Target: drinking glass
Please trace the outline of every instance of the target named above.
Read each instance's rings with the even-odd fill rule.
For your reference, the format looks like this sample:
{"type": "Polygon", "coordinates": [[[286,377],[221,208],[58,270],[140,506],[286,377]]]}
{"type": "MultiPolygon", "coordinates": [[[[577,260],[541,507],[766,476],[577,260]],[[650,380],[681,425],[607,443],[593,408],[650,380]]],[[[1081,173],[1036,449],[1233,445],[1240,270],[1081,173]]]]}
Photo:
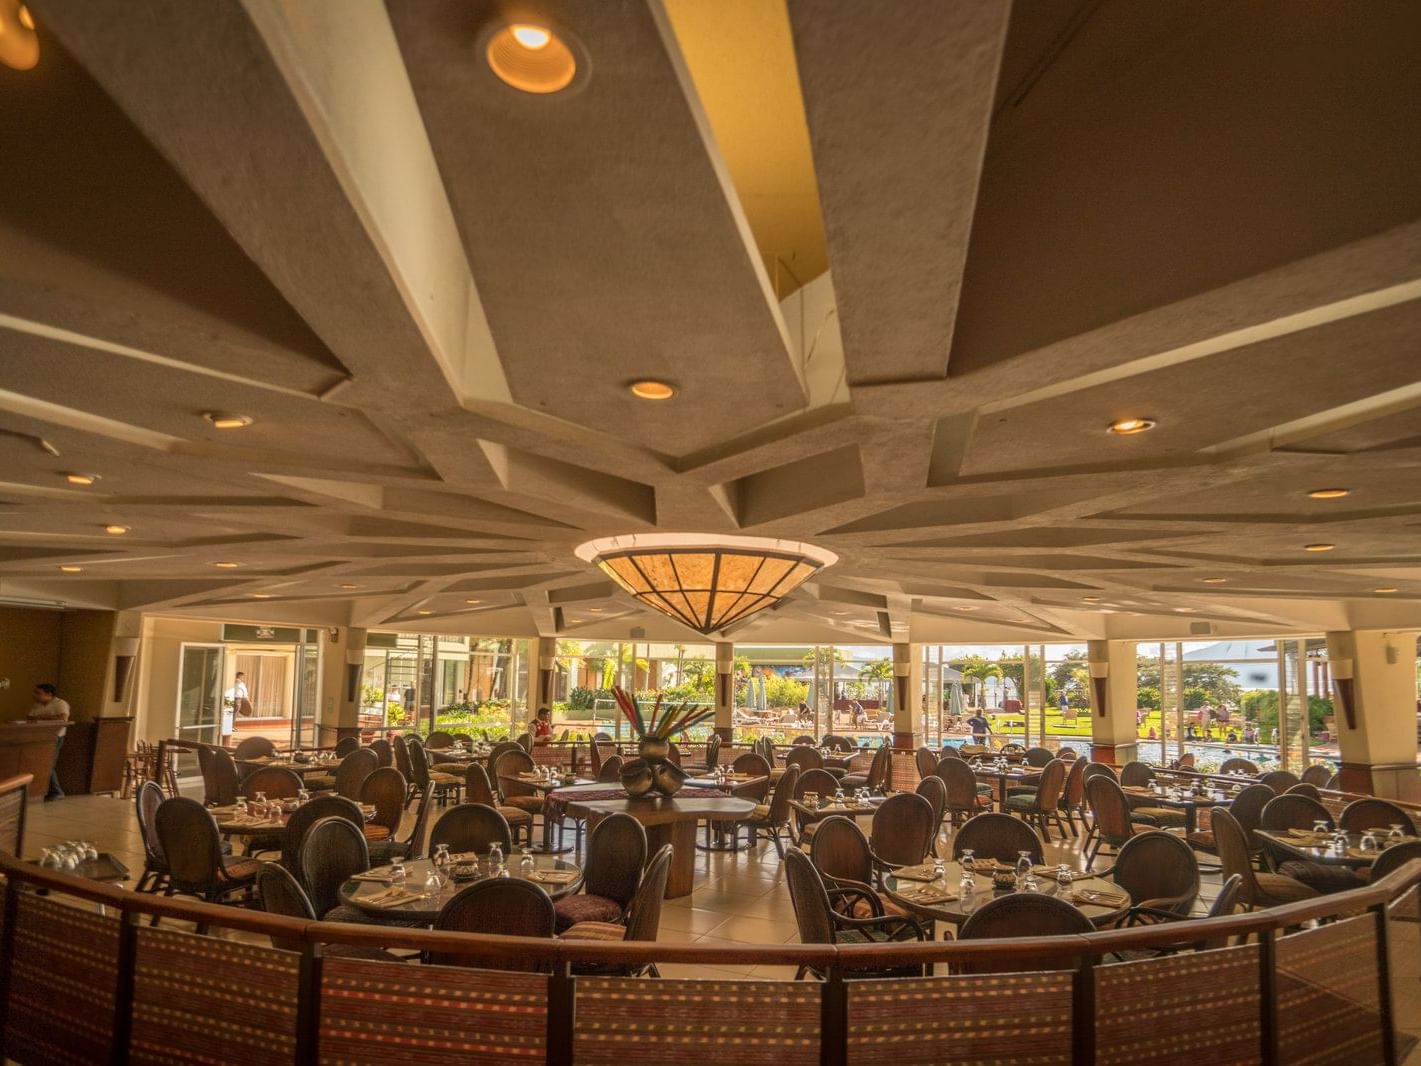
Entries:
{"type": "Polygon", "coordinates": [[[425,880],[423,888],[423,894],[425,898],[436,899],[443,890],[444,882],[438,867],[432,866],[425,880]]]}
{"type": "Polygon", "coordinates": [[[841,788],[835,790],[834,799],[835,806],[842,807],[845,803],[845,794],[843,789],[841,788]]]}
{"type": "Polygon", "coordinates": [[[1328,826],[1325,820],[1319,820],[1314,821],[1312,828],[1313,832],[1319,835],[1324,835],[1328,833],[1328,826]]]}
{"type": "Polygon", "coordinates": [[[1016,866],[1016,874],[1017,890],[1022,891],[1028,890],[1028,885],[1034,883],[1034,878],[1032,874],[1032,863],[1029,851],[1023,850],[1019,852],[1019,856],[1016,866]]]}
{"type": "Polygon", "coordinates": [[[442,843],[436,846],[432,861],[434,867],[442,873],[445,873],[450,863],[450,854],[448,844],[442,843]]]}
{"type": "Polygon", "coordinates": [[[1359,845],[1360,850],[1366,852],[1373,852],[1379,849],[1378,841],[1374,833],[1370,829],[1362,834],[1359,845]]]}
{"type": "Polygon", "coordinates": [[[529,847],[525,845],[521,850],[521,855],[519,867],[520,871],[520,876],[526,879],[530,879],[535,870],[535,861],[529,847]]]}
{"type": "Polygon", "coordinates": [[[975,888],[973,849],[963,849],[960,858],[962,875],[959,887],[963,895],[970,895],[975,888]]]}
{"type": "Polygon", "coordinates": [[[933,864],[933,877],[935,882],[941,882],[945,875],[945,865],[943,860],[939,857],[934,857],[933,864]]]}
{"type": "Polygon", "coordinates": [[[310,801],[311,796],[309,791],[303,787],[298,792],[297,797],[298,803],[303,805],[310,801]]]}
{"type": "Polygon", "coordinates": [[[1059,893],[1064,896],[1068,896],[1073,878],[1070,868],[1067,864],[1062,863],[1058,865],[1056,877],[1059,893]]]}
{"type": "Polygon", "coordinates": [[[500,845],[496,843],[491,845],[488,854],[488,862],[491,869],[496,870],[504,865],[504,856],[500,845]]]}
{"type": "Polygon", "coordinates": [[[236,813],[243,814],[248,813],[248,798],[244,795],[236,795],[234,803],[236,813]]]}
{"type": "Polygon", "coordinates": [[[1389,844],[1403,841],[1405,835],[1401,824],[1390,824],[1387,836],[1387,840],[1389,844]]]}
{"type": "Polygon", "coordinates": [[[397,859],[391,864],[389,876],[389,881],[392,886],[403,887],[407,879],[407,872],[403,861],[397,859]]]}
{"type": "Polygon", "coordinates": [[[252,799],[255,809],[254,813],[260,816],[264,816],[266,812],[266,807],[267,801],[265,793],[261,791],[256,791],[252,799]]]}

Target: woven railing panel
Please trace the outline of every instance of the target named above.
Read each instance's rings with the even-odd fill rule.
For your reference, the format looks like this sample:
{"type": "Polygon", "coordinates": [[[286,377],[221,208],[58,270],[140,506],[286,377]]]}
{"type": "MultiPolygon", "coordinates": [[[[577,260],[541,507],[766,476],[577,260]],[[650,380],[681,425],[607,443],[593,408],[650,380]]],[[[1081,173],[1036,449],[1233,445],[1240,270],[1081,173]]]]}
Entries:
{"type": "MultiPolygon", "coordinates": [[[[1393,922],[1402,921],[1416,922],[1421,919],[1421,886],[1412,888],[1402,895],[1393,900],[1388,906],[1389,916],[1393,922]]],[[[1400,933],[1394,924],[1390,933],[1393,939],[1400,933]]]]}
{"type": "Polygon", "coordinates": [[[767,981],[655,980],[612,978],[578,978],[574,1059],[578,1066],[685,1063],[773,1064],[777,1066],[817,1066],[819,1060],[820,996],[817,984],[767,981]]]}
{"type": "Polygon", "coordinates": [[[927,978],[854,981],[848,983],[848,1062],[853,1066],[910,1066],[918,1064],[1011,1062],[1017,1064],[1070,1063],[1072,1047],[1072,970],[1046,973],[977,975],[927,978]]]}
{"type": "Polygon", "coordinates": [[[1280,938],[1277,947],[1278,1010],[1281,1060],[1290,1064],[1356,1064],[1382,1061],[1382,1040],[1379,1016],[1376,921],[1371,915],[1363,915],[1280,938]]]}
{"type": "Polygon", "coordinates": [[[193,1062],[291,1063],[294,1055],[300,956],[268,947],[164,929],[143,927],[138,932],[130,1061],[134,1063],[193,1062]]]}
{"type": "Polygon", "coordinates": [[[1097,1064],[1102,1065],[1148,1063],[1240,1063],[1257,1061],[1261,1039],[1258,946],[1248,945],[1096,967],[1097,1064]]]}
{"type": "Polygon", "coordinates": [[[322,967],[320,1061],[324,1063],[411,1063],[426,1064],[543,1062],[546,1044],[548,981],[546,975],[441,966],[418,966],[393,963],[328,957],[322,967]]]}
{"type": "Polygon", "coordinates": [[[0,794],[0,849],[16,856],[21,855],[22,843],[20,839],[21,823],[27,797],[27,788],[17,788],[0,794]]]}
{"type": "Polygon", "coordinates": [[[90,1063],[107,1061],[111,1048],[120,920],[97,914],[86,905],[70,905],[22,891],[18,900],[6,1038],[8,1059],[26,1063],[90,1063]]]}

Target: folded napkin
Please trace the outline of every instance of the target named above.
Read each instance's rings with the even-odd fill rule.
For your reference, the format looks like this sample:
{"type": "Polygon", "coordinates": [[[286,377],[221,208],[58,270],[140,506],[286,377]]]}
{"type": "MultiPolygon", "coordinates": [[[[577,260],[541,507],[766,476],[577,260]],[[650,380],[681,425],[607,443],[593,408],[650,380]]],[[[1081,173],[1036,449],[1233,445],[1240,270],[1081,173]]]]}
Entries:
{"type": "Polygon", "coordinates": [[[269,828],[273,830],[281,830],[285,826],[280,822],[272,822],[265,818],[246,816],[236,816],[224,820],[222,823],[230,827],[245,828],[269,828]]]}
{"type": "Polygon", "coordinates": [[[1318,834],[1308,830],[1290,829],[1286,834],[1294,843],[1309,844],[1317,844],[1330,842],[1332,838],[1331,834],[1318,834]]]}
{"type": "Polygon", "coordinates": [[[926,884],[902,890],[897,894],[906,899],[924,905],[933,905],[952,901],[958,899],[958,894],[943,887],[926,884]]]}
{"type": "Polygon", "coordinates": [[[1015,869],[1014,864],[1003,863],[991,858],[973,858],[971,865],[973,871],[979,873],[993,873],[998,870],[1015,869]]]}
{"type": "Polygon", "coordinates": [[[388,875],[374,872],[361,872],[352,875],[351,880],[363,882],[384,883],[388,881],[388,875]]]}
{"type": "Polygon", "coordinates": [[[235,815],[239,812],[239,808],[234,805],[228,805],[209,808],[209,813],[215,816],[226,816],[235,815]]]}
{"type": "Polygon", "coordinates": [[[418,893],[412,892],[402,887],[393,886],[385,890],[363,898],[359,901],[364,904],[385,907],[391,907],[403,905],[424,898],[418,893]]]}
{"type": "Polygon", "coordinates": [[[535,882],[558,885],[564,885],[572,883],[579,875],[577,871],[563,870],[544,870],[534,872],[529,879],[535,882]]]}
{"type": "Polygon", "coordinates": [[[1104,890],[1075,890],[1071,896],[1071,902],[1078,905],[1091,905],[1107,907],[1116,907],[1124,904],[1129,900],[1127,896],[1104,890]]]}
{"type": "Polygon", "coordinates": [[[934,866],[931,862],[916,865],[903,867],[892,871],[895,877],[901,880],[929,882],[935,880],[934,866]]]}
{"type": "Polygon", "coordinates": [[[1380,850],[1366,851],[1356,847],[1348,847],[1346,850],[1346,856],[1353,859],[1374,860],[1381,854],[1380,850]]]}
{"type": "MultiPolygon", "coordinates": [[[[1037,865],[1032,867],[1032,872],[1038,877],[1045,877],[1055,881],[1058,877],[1059,871],[1058,867],[1047,866],[1043,865],[1037,865]]],[[[1069,871],[1069,875],[1072,880],[1082,879],[1091,876],[1091,875],[1078,871],[1069,871]]]]}

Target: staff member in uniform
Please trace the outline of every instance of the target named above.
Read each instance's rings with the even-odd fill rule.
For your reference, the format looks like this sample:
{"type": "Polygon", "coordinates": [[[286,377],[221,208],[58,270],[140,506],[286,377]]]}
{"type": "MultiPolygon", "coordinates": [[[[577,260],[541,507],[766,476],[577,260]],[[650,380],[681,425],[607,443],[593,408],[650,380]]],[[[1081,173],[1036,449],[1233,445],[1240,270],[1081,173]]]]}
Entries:
{"type": "MultiPolygon", "coordinates": [[[[33,695],[35,702],[27,714],[28,721],[56,721],[66,723],[70,720],[71,709],[67,701],[58,697],[55,685],[48,683],[41,683],[35,687],[33,695]]],[[[57,774],[57,760],[63,744],[66,728],[62,726],[59,730],[56,739],[49,789],[44,798],[47,801],[64,797],[57,774]]]]}

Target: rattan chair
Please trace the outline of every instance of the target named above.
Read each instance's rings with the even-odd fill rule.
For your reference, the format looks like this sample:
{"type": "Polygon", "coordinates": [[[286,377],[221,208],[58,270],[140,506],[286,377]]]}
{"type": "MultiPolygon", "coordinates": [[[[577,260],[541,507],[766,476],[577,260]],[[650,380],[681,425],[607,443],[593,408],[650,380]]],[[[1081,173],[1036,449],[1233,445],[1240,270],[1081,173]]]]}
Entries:
{"type": "Polygon", "coordinates": [[[1259,773],[1259,769],[1256,764],[1246,758],[1238,757],[1232,757],[1223,761],[1219,769],[1219,773],[1226,775],[1237,772],[1256,777],[1259,773]]]}
{"type": "Polygon", "coordinates": [[[359,828],[343,817],[336,816],[319,819],[307,829],[301,841],[298,860],[300,881],[310,900],[315,914],[322,920],[370,924],[371,920],[362,912],[340,903],[339,889],[349,878],[370,868],[368,847],[359,828]]]}
{"type": "MultiPolygon", "coordinates": [[[[434,924],[435,930],[496,934],[508,936],[552,938],[555,934],[556,915],[549,895],[535,883],[517,878],[490,878],[476,883],[458,893],[444,905],[434,924]]],[[[525,962],[514,956],[486,956],[431,952],[426,961],[435,964],[505,970],[537,970],[545,968],[545,964],[525,962]]]]}
{"type": "Polygon", "coordinates": [[[1322,794],[1320,789],[1315,785],[1305,782],[1301,782],[1290,787],[1284,794],[1287,795],[1304,795],[1320,803],[1322,800],[1322,794]]]}
{"type": "Polygon", "coordinates": [[[767,833],[781,858],[784,854],[784,844],[783,835],[789,834],[791,815],[790,800],[794,797],[801,773],[800,765],[790,764],[774,786],[768,802],[756,805],[752,812],[737,824],[734,831],[738,834],[740,826],[744,826],[747,833],[747,844],[753,847],[761,830],[767,833]]]}
{"type": "MultiPolygon", "coordinates": [[[[958,940],[1014,938],[1032,938],[1077,935],[1093,932],[1094,928],[1088,918],[1069,902],[1041,893],[1016,892],[991,899],[972,912],[959,928],[958,940]]],[[[1045,971],[1073,968],[1074,962],[1067,957],[1015,957],[999,960],[985,955],[954,964],[954,972],[964,974],[1045,971]]]]}
{"type": "Polygon", "coordinates": [[[820,744],[829,750],[841,753],[849,753],[856,750],[856,745],[848,737],[832,734],[825,734],[820,744]]]}
{"type": "Polygon", "coordinates": [[[1044,768],[1056,757],[1048,748],[1038,746],[1029,748],[1024,752],[1024,760],[1026,765],[1036,768],[1044,768]]]}
{"type": "Polygon", "coordinates": [[[395,838],[398,833],[404,814],[407,783],[399,771],[390,766],[376,769],[365,778],[361,785],[358,799],[360,803],[374,806],[375,812],[372,818],[364,824],[363,831],[368,843],[382,842],[395,838]]]}
{"type": "Polygon", "coordinates": [[[1030,825],[1010,815],[996,812],[986,812],[968,819],[952,838],[952,858],[957,861],[965,850],[972,850],[975,858],[990,858],[1015,865],[1022,851],[1028,851],[1033,863],[1040,864],[1045,860],[1042,839],[1030,825]]]}
{"type": "Polygon", "coordinates": [[[440,844],[448,845],[450,852],[486,854],[493,844],[498,844],[505,855],[510,854],[513,846],[511,830],[508,823],[495,807],[474,803],[463,803],[450,808],[443,813],[435,824],[430,834],[429,849],[433,853],[440,844]]]}
{"type": "Polygon", "coordinates": [[[422,791],[426,784],[432,785],[435,797],[441,805],[447,804],[451,799],[457,804],[461,798],[463,777],[441,771],[434,771],[429,768],[428,757],[422,745],[406,743],[415,789],[422,791]]]}
{"type": "Polygon", "coordinates": [[[625,921],[626,910],[642,880],[648,847],[645,830],[638,820],[627,814],[617,813],[603,818],[588,834],[586,859],[583,868],[583,882],[579,892],[562,898],[555,903],[558,930],[563,931],[580,922],[591,921],[616,922],[625,921]]]}
{"type": "Polygon", "coordinates": [[[298,879],[302,877],[300,862],[301,848],[306,834],[315,823],[326,818],[335,817],[343,818],[358,829],[363,829],[363,815],[356,803],[344,797],[330,794],[315,798],[298,808],[289,818],[283,832],[280,848],[280,863],[298,879]]]}
{"type": "Polygon", "coordinates": [[[1331,814],[1321,803],[1304,795],[1292,794],[1276,795],[1262,809],[1260,827],[1265,830],[1280,831],[1296,828],[1309,830],[1317,821],[1325,822],[1329,830],[1334,824],[1331,814]]]}
{"type": "Polygon", "coordinates": [[[544,810],[544,799],[532,785],[520,780],[518,775],[532,772],[536,766],[532,756],[518,748],[505,750],[496,760],[490,759],[493,779],[502,797],[502,805],[516,807],[533,815],[540,813],[544,810]]]}
{"type": "MultiPolygon", "coordinates": [[[[1236,873],[1223,881],[1216,897],[1204,917],[1210,918],[1231,916],[1237,908],[1242,879],[1236,873]]],[[[1146,906],[1134,906],[1121,924],[1126,927],[1136,927],[1190,919],[1192,915],[1187,913],[1181,914],[1171,910],[1150,908],[1146,906]]],[[[1111,953],[1113,957],[1123,961],[1132,961],[1176,953],[1181,947],[1177,945],[1146,949],[1129,949],[1111,953]]],[[[1226,947],[1230,938],[1226,936],[1215,936],[1192,942],[1184,946],[1195,952],[1226,947]]],[[[1152,839],[1168,835],[1155,833],[1143,835],[1140,839],[1152,839]]]]}
{"type": "Polygon", "coordinates": [[[1122,787],[1148,787],[1153,781],[1155,776],[1153,768],[1148,764],[1141,761],[1132,761],[1125,764],[1121,769],[1119,775],[1119,783],[1122,787]]]}
{"type": "Polygon", "coordinates": [[[841,786],[847,790],[854,790],[867,787],[871,793],[882,794],[891,777],[892,747],[886,742],[875,753],[866,774],[846,774],[841,781],[841,786]]]}
{"type": "Polygon", "coordinates": [[[947,796],[946,787],[942,780],[934,773],[925,777],[919,782],[914,791],[928,801],[933,810],[932,831],[932,839],[930,843],[930,854],[937,855],[938,839],[946,806],[947,796]]]}
{"type": "Polygon", "coordinates": [[[624,764],[623,758],[618,754],[613,754],[603,761],[597,773],[597,782],[602,783],[616,783],[620,781],[621,770],[624,764]]]}
{"type": "Polygon", "coordinates": [[[410,861],[419,859],[424,853],[424,839],[431,811],[434,805],[432,785],[426,787],[418,794],[415,818],[408,837],[401,839],[393,838],[367,844],[372,863],[376,865],[388,864],[398,858],[410,861]]]}
{"type": "Polygon", "coordinates": [[[1085,846],[1086,870],[1090,869],[1102,846],[1107,844],[1118,849],[1137,833],[1147,831],[1152,827],[1140,825],[1132,820],[1130,809],[1120,785],[1110,776],[1096,774],[1085,782],[1086,800],[1092,813],[1093,845],[1085,846]]]}
{"type": "Polygon", "coordinates": [[[416,791],[413,774],[413,766],[408,753],[409,741],[404,735],[396,735],[391,742],[394,758],[394,766],[405,776],[411,791],[411,799],[416,791]]]}
{"type": "Polygon", "coordinates": [[[1301,781],[1315,786],[1320,789],[1326,787],[1333,773],[1330,767],[1325,764],[1317,763],[1306,768],[1301,775],[1301,781]]]}
{"type": "Polygon", "coordinates": [[[712,733],[708,739],[704,751],[704,756],[701,764],[685,767],[689,772],[701,774],[713,773],[719,762],[719,755],[724,739],[717,733],[712,733]]]}
{"type": "Polygon", "coordinates": [[[935,766],[934,775],[944,782],[946,794],[945,809],[950,822],[955,828],[961,820],[968,819],[991,807],[991,786],[977,782],[975,774],[970,765],[961,758],[945,756],[935,766]]]}
{"type": "Polygon", "coordinates": [[[809,854],[815,868],[829,887],[854,889],[861,895],[840,897],[831,901],[831,905],[852,917],[867,917],[886,914],[902,915],[908,913],[883,895],[875,886],[875,858],[870,841],[853,819],[842,815],[834,815],[824,820],[822,831],[816,835],[809,854]]]}
{"type": "Polygon", "coordinates": [[[435,730],[429,733],[424,742],[424,746],[427,750],[446,749],[453,747],[455,742],[454,736],[449,731],[435,730]]]}
{"type": "Polygon", "coordinates": [[[931,803],[923,797],[913,793],[897,793],[888,797],[873,813],[869,838],[875,865],[880,875],[893,868],[921,863],[930,854],[936,826],[931,803]]]}
{"type": "Polygon", "coordinates": [[[1130,894],[1133,904],[1130,914],[1140,911],[1161,912],[1180,918],[1188,916],[1200,891],[1200,875],[1193,851],[1182,838],[1167,833],[1155,831],[1137,834],[1121,846],[1113,866],[1097,876],[1110,877],[1130,894]]]}
{"type": "Polygon", "coordinates": [[[533,815],[523,808],[499,804],[484,766],[473,762],[465,769],[465,798],[466,802],[495,808],[507,823],[515,839],[520,837],[531,846],[533,838],[533,815]]]}
{"type": "Polygon", "coordinates": [[[250,798],[261,792],[269,799],[282,799],[295,798],[303,787],[301,777],[293,771],[284,767],[263,767],[253,771],[244,778],[240,785],[240,792],[250,798]]]}
{"type": "MultiPolygon", "coordinates": [[[[794,798],[802,800],[807,792],[814,792],[821,796],[832,796],[840,786],[839,780],[825,770],[816,769],[802,772],[795,783],[794,798]]],[[[817,831],[818,821],[806,820],[802,814],[795,812],[794,822],[795,828],[795,840],[800,844],[806,844],[817,831]]]]}
{"type": "Polygon", "coordinates": [[[1064,817],[1073,837],[1079,836],[1075,819],[1078,814],[1081,818],[1082,827],[1086,824],[1085,795],[1084,791],[1085,771],[1090,764],[1085,759],[1073,759],[1070,763],[1061,797],[1058,803],[1058,810],[1064,817]]]}
{"type": "MultiPolygon", "coordinates": [[[[801,851],[791,850],[785,855],[785,871],[801,944],[858,944],[929,939],[924,925],[912,915],[882,914],[877,894],[854,888],[827,888],[810,858],[801,851]],[[855,898],[862,898],[872,914],[864,918],[853,917],[848,913],[855,898]]],[[[920,965],[904,967],[850,967],[856,976],[922,976],[925,969],[920,965]]],[[[796,972],[796,981],[810,974],[823,978],[823,973],[803,963],[796,972]]]]}
{"type": "Polygon", "coordinates": [[[361,745],[358,737],[353,736],[349,736],[339,739],[334,747],[333,752],[338,758],[342,758],[359,749],[361,745]]]}
{"type": "Polygon", "coordinates": [[[932,749],[927,747],[920,747],[916,750],[914,758],[916,769],[920,778],[925,778],[933,775],[939,758],[932,749]]]}
{"type": "MultiPolygon", "coordinates": [[[[601,921],[588,921],[576,923],[561,934],[562,939],[613,942],[629,941],[652,942],[658,938],[660,917],[673,854],[672,844],[662,846],[647,865],[636,893],[627,908],[625,924],[601,921]]],[[[574,963],[573,972],[582,975],[593,974],[635,977],[660,977],[655,963],[633,963],[616,965],[592,963],[574,963]]]]}
{"type": "MultiPolygon", "coordinates": [[[[135,892],[156,892],[165,886],[168,876],[167,865],[156,829],[156,811],[165,799],[161,787],[156,781],[148,780],[138,784],[135,799],[135,804],[139,833],[143,843],[145,861],[143,870],[134,887],[135,892]]],[[[14,853],[19,854],[18,847],[14,853]]]]}
{"type": "MultiPolygon", "coordinates": [[[[308,921],[317,921],[313,905],[298,880],[283,866],[277,863],[264,863],[256,878],[256,888],[263,910],[267,913],[308,921]]],[[[382,948],[339,944],[326,944],[320,949],[323,957],[364,959],[373,961],[400,962],[405,960],[382,948]]],[[[306,944],[299,938],[286,939],[273,934],[271,938],[272,946],[278,949],[296,952],[302,952],[306,944]]]]}
{"type": "MultiPolygon", "coordinates": [[[[1378,881],[1413,860],[1421,859],[1421,840],[1412,840],[1390,846],[1384,849],[1370,868],[1359,872],[1367,881],[1378,881]]],[[[1414,921],[1417,908],[1417,892],[1413,889],[1409,906],[1414,921]]]]}
{"type": "Polygon", "coordinates": [[[1005,801],[1005,809],[1027,821],[1034,822],[1044,839],[1050,839],[1050,822],[1054,821],[1063,839],[1066,835],[1065,825],[1061,820],[1058,805],[1064,790],[1067,768],[1065,763],[1058,759],[1053,759],[1042,770],[1037,786],[1028,793],[1008,796],[1005,801]]]}
{"type": "Polygon", "coordinates": [[[268,757],[276,753],[276,745],[268,738],[261,736],[251,736],[245,738],[238,743],[232,753],[234,759],[240,761],[268,757]]]}
{"type": "MultiPolygon", "coordinates": [[[[1261,848],[1261,844],[1253,835],[1253,830],[1261,828],[1262,809],[1275,798],[1272,790],[1261,784],[1255,784],[1243,789],[1234,799],[1229,808],[1230,813],[1243,831],[1250,854],[1256,854],[1261,848]]],[[[1184,839],[1197,851],[1217,856],[1218,850],[1212,829],[1189,832],[1184,839]]]]}
{"type": "Polygon", "coordinates": [[[377,754],[378,768],[390,767],[394,766],[394,753],[393,746],[390,741],[383,738],[373,739],[368,747],[377,754]]]}
{"type": "Polygon", "coordinates": [[[226,749],[217,746],[205,745],[199,748],[199,761],[204,773],[205,801],[208,805],[227,806],[232,805],[238,792],[239,775],[231,755],[226,749]],[[203,766],[203,759],[204,753],[208,762],[203,766]]]}
{"type": "Polygon", "coordinates": [[[1416,835],[1416,827],[1409,813],[1399,806],[1384,799],[1370,797],[1353,801],[1339,814],[1338,823],[1341,828],[1350,833],[1359,833],[1369,829],[1389,828],[1398,824],[1408,835],[1416,835]]]}
{"type": "Polygon", "coordinates": [[[1249,910],[1259,906],[1273,906],[1315,897],[1320,893],[1300,881],[1280,873],[1260,873],[1255,871],[1244,830],[1228,811],[1220,809],[1213,812],[1213,829],[1224,877],[1240,876],[1239,902],[1249,910]]]}
{"type": "Polygon", "coordinates": [[[817,748],[809,745],[795,745],[785,754],[784,763],[785,767],[798,766],[802,771],[811,769],[824,768],[823,756],[817,748]]]}
{"type": "Polygon", "coordinates": [[[1282,795],[1295,785],[1300,783],[1300,777],[1286,770],[1276,770],[1260,775],[1260,783],[1266,785],[1272,789],[1276,795],[1282,795]]]}
{"type": "Polygon", "coordinates": [[[156,809],[154,820],[158,841],[168,869],[168,879],[163,895],[179,893],[196,896],[208,902],[228,902],[237,894],[250,895],[260,863],[248,857],[234,858],[223,856],[216,822],[201,803],[185,797],[174,797],[163,800],[156,809]]]}

